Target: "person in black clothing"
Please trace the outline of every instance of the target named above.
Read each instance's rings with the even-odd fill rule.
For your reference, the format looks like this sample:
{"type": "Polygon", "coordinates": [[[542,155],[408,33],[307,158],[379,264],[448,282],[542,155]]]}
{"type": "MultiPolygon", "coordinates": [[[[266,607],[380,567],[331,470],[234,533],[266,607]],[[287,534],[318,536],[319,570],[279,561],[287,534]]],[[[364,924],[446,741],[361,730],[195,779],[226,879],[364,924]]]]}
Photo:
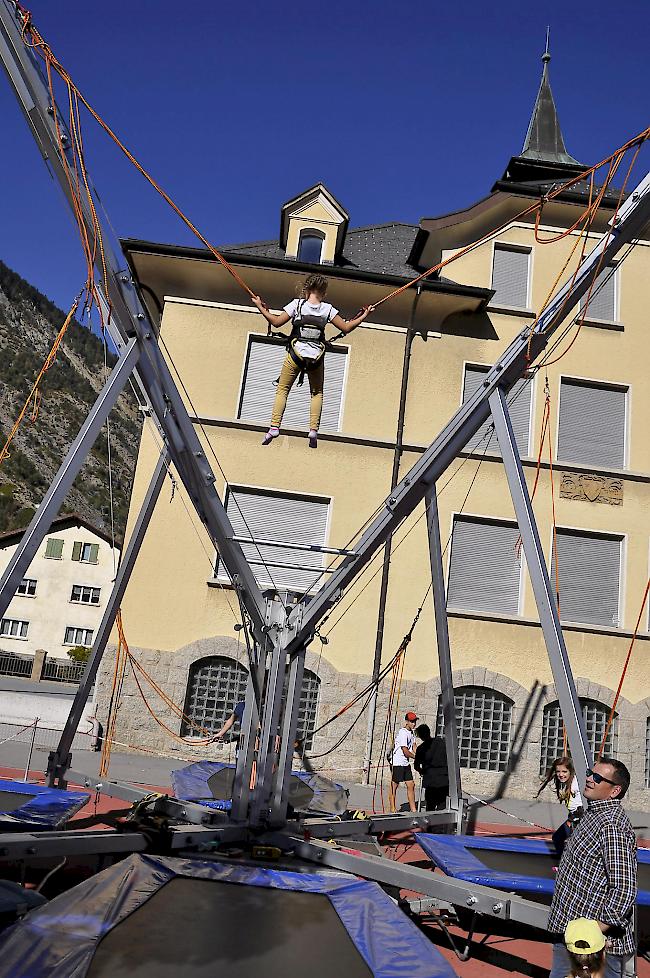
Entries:
{"type": "Polygon", "coordinates": [[[432,737],[429,726],[421,723],[415,730],[416,736],[422,741],[415,751],[414,768],[421,776],[425,794],[426,811],[433,811],[445,808],[449,789],[449,778],[445,742],[441,737],[432,737]]]}

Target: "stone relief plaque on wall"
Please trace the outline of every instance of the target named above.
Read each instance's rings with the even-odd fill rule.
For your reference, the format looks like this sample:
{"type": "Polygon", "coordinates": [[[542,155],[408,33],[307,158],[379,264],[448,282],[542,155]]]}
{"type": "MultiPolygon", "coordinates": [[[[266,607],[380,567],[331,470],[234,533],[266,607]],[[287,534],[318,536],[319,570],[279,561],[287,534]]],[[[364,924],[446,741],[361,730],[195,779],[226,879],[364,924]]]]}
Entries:
{"type": "Polygon", "coordinates": [[[583,473],[563,472],[560,493],[561,498],[581,500],[615,506],[621,506],[623,502],[623,480],[590,473],[583,473]]]}

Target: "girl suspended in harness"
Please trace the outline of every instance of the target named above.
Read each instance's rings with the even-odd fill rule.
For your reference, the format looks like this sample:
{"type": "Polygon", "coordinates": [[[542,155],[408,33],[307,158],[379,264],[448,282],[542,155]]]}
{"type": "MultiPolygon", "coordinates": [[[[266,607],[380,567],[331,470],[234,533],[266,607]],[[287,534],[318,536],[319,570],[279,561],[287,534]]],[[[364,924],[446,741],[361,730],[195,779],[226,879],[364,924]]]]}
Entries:
{"type": "Polygon", "coordinates": [[[367,318],[373,307],[368,305],[353,319],[345,320],[340,316],[338,310],[325,300],[328,282],[322,275],[315,274],[307,278],[302,289],[301,298],[293,300],[285,306],[283,311],[276,315],[270,312],[259,296],[253,296],[252,301],[272,327],[279,328],[291,321],[292,327],[287,353],[279,378],[271,419],[271,425],[261,444],[268,445],[278,436],[289,393],[297,378],[302,374],[307,373],[311,392],[310,411],[309,448],[316,448],[323,401],[325,346],[325,327],[330,323],[345,334],[349,333],[367,318]]]}

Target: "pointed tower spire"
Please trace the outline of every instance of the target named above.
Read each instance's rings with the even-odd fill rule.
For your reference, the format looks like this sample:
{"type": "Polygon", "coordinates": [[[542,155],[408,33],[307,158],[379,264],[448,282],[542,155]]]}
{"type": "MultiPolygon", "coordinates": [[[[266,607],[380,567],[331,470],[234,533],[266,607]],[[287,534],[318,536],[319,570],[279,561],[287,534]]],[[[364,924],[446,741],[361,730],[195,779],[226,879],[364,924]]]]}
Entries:
{"type": "Polygon", "coordinates": [[[549,48],[550,28],[547,27],[545,52],[542,57],[543,69],[541,82],[520,158],[551,163],[580,164],[566,150],[565,144],[558,120],[556,108],[548,76],[548,65],[551,59],[549,48]]]}

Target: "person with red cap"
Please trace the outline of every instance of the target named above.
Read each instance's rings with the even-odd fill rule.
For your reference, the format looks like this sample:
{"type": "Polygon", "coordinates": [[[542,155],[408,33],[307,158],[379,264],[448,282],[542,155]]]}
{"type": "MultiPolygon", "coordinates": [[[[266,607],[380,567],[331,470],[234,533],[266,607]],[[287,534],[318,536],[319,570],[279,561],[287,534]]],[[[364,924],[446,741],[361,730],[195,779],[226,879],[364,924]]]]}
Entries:
{"type": "Polygon", "coordinates": [[[391,754],[391,762],[392,768],[389,801],[391,811],[396,813],[396,795],[399,784],[404,783],[407,790],[408,803],[410,811],[416,812],[414,780],[411,765],[411,759],[415,757],[415,736],[414,731],[418,718],[416,712],[410,711],[406,713],[404,723],[396,735],[391,754]]]}

